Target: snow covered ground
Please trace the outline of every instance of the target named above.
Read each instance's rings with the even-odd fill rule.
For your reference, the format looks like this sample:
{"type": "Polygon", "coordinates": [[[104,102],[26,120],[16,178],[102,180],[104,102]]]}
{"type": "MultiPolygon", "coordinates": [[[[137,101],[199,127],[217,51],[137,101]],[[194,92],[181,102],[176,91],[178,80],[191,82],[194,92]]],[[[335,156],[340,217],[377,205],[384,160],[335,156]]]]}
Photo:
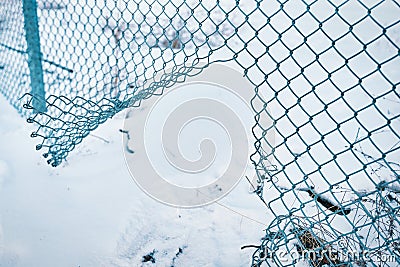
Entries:
{"type": "Polygon", "coordinates": [[[243,181],[225,198],[218,203],[201,208],[185,210],[166,206],[150,198],[136,186],[129,174],[123,158],[122,136],[118,131],[122,126],[123,121],[122,116],[108,122],[85,140],[71,155],[67,163],[55,169],[48,166],[34,148],[36,143],[29,135],[32,129],[7,102],[4,97],[0,97],[0,266],[147,266],[153,263],[142,263],[142,257],[155,250],[156,266],[249,266],[252,250],[240,250],[241,245],[258,244],[265,225],[262,224],[268,215],[256,196],[248,193],[249,187],[247,181],[243,181]],[[178,253],[180,247],[183,253],[178,253]]]}
{"type": "MultiPolygon", "coordinates": [[[[162,205],[140,191],[130,177],[124,162],[122,137],[118,130],[123,127],[123,116],[117,116],[95,131],[76,148],[63,166],[52,170],[34,149],[38,141],[28,137],[33,130],[8,104],[0,95],[0,227],[0,266],[141,266],[143,256],[154,251],[156,266],[249,266],[251,250],[240,251],[240,245],[259,244],[263,228],[273,219],[255,196],[248,194],[248,184],[243,180],[236,189],[218,204],[192,210],[180,210],[162,205]]],[[[309,179],[319,192],[329,189],[330,185],[343,181],[344,175],[331,160],[332,154],[327,147],[336,153],[346,149],[349,144],[339,136],[339,130],[327,135],[338,123],[353,118],[340,129],[349,141],[365,138],[359,145],[370,157],[380,158],[382,153],[374,148],[372,142],[388,153],[385,160],[397,162],[399,157],[398,137],[391,134],[400,130],[398,96],[391,88],[400,82],[398,53],[399,39],[398,8],[393,1],[383,1],[371,14],[382,25],[389,28],[384,36],[381,28],[369,18],[357,23],[368,11],[357,1],[349,1],[340,8],[340,15],[355,27],[351,31],[361,42],[351,34],[339,39],[334,46],[325,33],[334,39],[349,31],[349,26],[336,16],[323,23],[322,32],[312,14],[322,21],[334,13],[334,8],[327,2],[319,1],[311,6],[311,13],[296,20],[296,26],[303,35],[316,31],[307,41],[307,45],[296,47],[304,42],[304,37],[295,30],[284,31],[293,22],[280,9],[279,1],[264,1],[262,7],[268,16],[278,12],[266,27],[264,15],[254,13],[248,20],[263,29],[258,33],[263,43],[253,40],[246,43],[248,51],[259,57],[260,69],[252,67],[247,75],[256,83],[261,83],[265,73],[272,72],[268,79],[268,85],[264,82],[258,89],[263,101],[269,100],[270,115],[277,119],[290,109],[289,118],[299,125],[309,120],[311,113],[318,130],[328,136],[323,143],[318,141],[321,135],[309,123],[301,128],[300,133],[305,142],[300,141],[297,134],[283,142],[295,129],[286,118],[280,119],[275,127],[284,135],[277,135],[274,157],[278,167],[286,166],[286,171],[277,176],[280,186],[288,187],[303,180],[305,174],[315,173],[309,179]],[[338,51],[350,60],[346,64],[355,74],[340,66],[345,63],[338,51]],[[375,131],[378,127],[386,123],[385,118],[392,118],[391,125],[375,131]],[[282,37],[287,47],[278,42],[277,32],[285,32],[282,37]],[[382,63],[393,57],[378,72],[376,62],[382,63]],[[299,72],[299,64],[305,68],[304,76],[295,77],[299,72]],[[283,60],[289,53],[289,48],[294,50],[293,59],[283,60]],[[323,67],[333,75],[329,81],[322,82],[328,74],[323,67]],[[367,51],[373,60],[363,50],[361,43],[368,43],[367,51]],[[364,109],[374,97],[378,99],[374,105],[364,109]],[[320,142],[308,152],[306,145],[320,142]],[[268,54],[262,54],[266,45],[270,46],[268,54]],[[288,78],[292,79],[290,90],[286,87],[288,78]],[[374,132],[371,138],[366,138],[367,130],[374,132]],[[358,111],[357,120],[349,106],[358,111]],[[278,71],[274,71],[277,62],[282,61],[278,71]],[[313,172],[323,164],[322,172],[313,172]],[[361,87],[356,76],[363,79],[361,87]],[[290,164],[296,155],[302,156],[290,164]],[[321,54],[315,62],[315,53],[321,54]],[[311,90],[310,82],[317,87],[311,90]]],[[[146,77],[146,69],[151,72],[171,57],[170,66],[183,61],[183,52],[189,52],[205,38],[199,31],[185,51],[168,49],[163,58],[159,58],[161,49],[155,49],[144,56],[136,50],[136,44],[148,39],[148,45],[154,45],[154,39],[166,37],[160,32],[151,32],[142,15],[137,13],[142,35],[132,36],[129,31],[137,30],[135,23],[118,25],[119,18],[129,16],[137,9],[133,2],[123,12],[116,8],[116,4],[124,6],[125,1],[97,1],[95,5],[112,8],[113,12],[104,15],[98,7],[92,9],[82,0],[74,0],[66,9],[44,10],[41,18],[42,38],[45,42],[44,54],[52,61],[59,62],[75,71],[70,80],[61,76],[45,82],[52,84],[48,92],[56,95],[83,96],[95,101],[105,96],[114,96],[103,87],[115,72],[121,74],[121,99],[128,84],[140,84],[140,77],[146,77]],[[106,22],[113,28],[128,27],[124,40],[120,44],[122,57],[117,63],[124,71],[112,67],[116,59],[106,57],[116,48],[106,22]],[[153,64],[152,58],[158,58],[157,64],[153,64]],[[78,17],[82,13],[92,15],[78,17]],[[68,20],[77,22],[68,25],[68,20]],[[115,18],[106,21],[107,16],[115,18]]],[[[267,200],[278,197],[271,207],[275,212],[285,214],[287,203],[296,203],[297,191],[279,198],[280,190],[265,190],[267,200]]],[[[359,190],[374,189],[377,182],[390,176],[382,170],[382,174],[369,182],[363,173],[352,175],[348,186],[359,190]]],[[[347,175],[363,168],[349,151],[336,159],[347,175]]],[[[237,36],[250,40],[255,31],[243,26],[237,35],[229,41],[238,52],[243,44],[237,36]]],[[[284,10],[294,18],[307,9],[303,1],[289,1],[284,10]]],[[[245,67],[254,64],[254,57],[248,53],[241,53],[238,61],[245,67]]],[[[213,55],[212,60],[232,58],[232,53],[223,49],[213,55]]],[[[338,220],[331,224],[340,230],[351,231],[351,227],[338,220]]],[[[150,8],[152,1],[142,1],[140,11],[144,12],[150,8]]],[[[244,2],[242,8],[249,12],[254,8],[255,2],[244,2]]],[[[314,216],[319,206],[308,205],[315,208],[306,211],[310,218],[314,216]]],[[[369,8],[380,1],[364,1],[369,8]]],[[[147,16],[148,23],[154,22],[156,14],[147,16]]],[[[166,12],[176,12],[175,8],[169,4],[166,12]]],[[[200,52],[207,54],[209,48],[205,44],[200,52]]],[[[368,157],[361,161],[373,167],[368,157]]],[[[204,24],[203,28],[213,32],[213,27],[204,24]]],[[[252,103],[261,110],[264,103],[252,103]]],[[[236,14],[239,22],[244,19],[243,15],[236,14]]],[[[212,5],[214,1],[202,1],[206,5],[212,5]]],[[[160,7],[155,4],[151,7],[158,12],[160,7]]],[[[302,200],[311,201],[306,194],[302,200]]],[[[182,14],[189,15],[183,6],[182,14]]],[[[198,17],[208,16],[203,11],[198,17]]],[[[216,37],[214,46],[220,45],[216,37]]],[[[227,27],[228,36],[233,33],[227,27]]]]}

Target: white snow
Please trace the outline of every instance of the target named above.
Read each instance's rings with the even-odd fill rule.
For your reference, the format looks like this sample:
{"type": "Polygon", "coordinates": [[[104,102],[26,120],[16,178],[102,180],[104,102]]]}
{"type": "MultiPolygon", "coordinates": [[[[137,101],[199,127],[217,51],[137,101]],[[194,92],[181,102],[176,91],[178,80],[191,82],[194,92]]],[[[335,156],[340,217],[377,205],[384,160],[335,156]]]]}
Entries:
{"type": "Polygon", "coordinates": [[[0,95],[0,176],[3,180],[0,190],[0,266],[141,266],[143,256],[155,250],[156,267],[170,265],[179,248],[184,249],[174,262],[175,266],[248,266],[251,257],[252,249],[240,250],[241,246],[248,244],[258,244],[263,230],[266,226],[262,224],[266,219],[266,209],[254,195],[248,193],[248,181],[242,181],[228,196],[217,204],[195,209],[178,209],[166,206],[150,198],[138,188],[130,176],[124,161],[122,139],[118,129],[122,128],[123,116],[114,118],[86,139],[70,156],[67,163],[55,169],[48,166],[34,149],[36,142],[28,136],[33,129],[0,95]],[[104,138],[110,143],[106,143],[93,135],[104,138]]]}
{"type": "MultiPolygon", "coordinates": [[[[122,126],[122,116],[117,116],[98,129],[71,153],[66,164],[52,170],[34,149],[37,141],[28,137],[33,129],[8,104],[4,97],[0,95],[0,266],[139,266],[143,256],[155,250],[156,263],[161,266],[170,265],[179,248],[184,250],[174,261],[175,266],[248,266],[252,250],[240,250],[241,245],[258,244],[263,230],[273,217],[255,196],[248,194],[248,183],[242,180],[235,190],[218,204],[192,210],[181,210],[165,206],[151,199],[138,188],[129,175],[123,158],[122,137],[118,131],[122,126]]],[[[141,2],[141,12],[152,7],[155,14],[149,15],[145,24],[141,14],[135,13],[133,24],[131,13],[137,7],[133,1],[123,11],[114,8],[126,5],[124,1],[89,1],[88,6],[96,3],[107,12],[106,6],[115,10],[104,15],[98,7],[82,10],[93,15],[68,18],[81,21],[70,30],[60,14],[81,8],[82,0],[73,0],[66,10],[44,10],[61,33],[66,29],[63,37],[48,24],[42,30],[42,39],[46,40],[44,52],[51,59],[79,70],[73,81],[65,80],[51,89],[53,94],[81,95],[95,100],[111,93],[101,91],[115,71],[110,68],[117,59],[105,57],[116,47],[110,30],[103,30],[106,15],[112,16],[109,26],[119,28],[127,25],[117,25],[121,16],[131,22],[132,31],[137,29],[137,23],[143,27],[134,44],[143,42],[146,34],[150,42],[162,37],[162,32],[150,32],[149,26],[160,11],[160,5],[141,2]],[[66,46],[65,36],[71,39],[72,45],[66,46]],[[84,27],[90,34],[82,33],[84,27]]],[[[376,69],[376,64],[363,53],[357,54],[362,48],[361,43],[350,34],[337,41],[335,48],[349,60],[347,66],[363,79],[362,84],[345,93],[342,99],[328,105],[327,111],[315,116],[313,121],[315,128],[309,123],[298,131],[305,143],[296,134],[275,150],[273,157],[279,167],[292,161],[297,153],[305,152],[307,145],[320,140],[320,133],[326,134],[355,113],[347,105],[357,110],[371,103],[371,97],[366,94],[364,88],[375,98],[393,89],[387,80],[397,85],[399,81],[399,57],[382,66],[381,71],[387,76],[386,80],[377,72],[367,77],[362,77],[376,69]]],[[[336,153],[346,150],[348,143],[344,138],[352,142],[366,137],[367,132],[387,123],[377,109],[389,119],[399,115],[398,95],[391,93],[379,99],[375,105],[358,113],[357,117],[364,129],[353,119],[341,127],[341,135],[336,130],[293,163],[276,177],[280,185],[288,187],[304,179],[304,174],[314,173],[307,178],[320,191],[328,190],[329,185],[344,180],[344,174],[331,159],[333,154],[325,147],[336,153]],[[329,161],[318,173],[317,166],[329,161]]],[[[344,59],[333,48],[320,55],[319,61],[305,68],[304,75],[291,80],[291,90],[285,89],[269,104],[271,115],[278,119],[289,108],[288,116],[297,126],[305,123],[309,117],[324,109],[324,105],[339,97],[341,92],[358,83],[358,79],[345,67],[333,73],[330,81],[321,83],[310,94],[310,82],[315,85],[326,79],[328,74],[321,66],[331,72],[344,64],[344,59]],[[301,104],[291,108],[301,95],[301,104]]],[[[253,55],[242,52],[237,60],[245,67],[254,64],[254,56],[259,57],[259,68],[251,68],[247,76],[260,85],[264,78],[263,73],[274,71],[277,62],[288,56],[289,50],[277,41],[277,32],[282,32],[291,25],[291,20],[280,11],[258,34],[263,44],[253,38],[246,47],[253,55]],[[269,55],[259,50],[269,44],[269,55]]],[[[124,90],[128,84],[138,84],[171,57],[181,64],[183,59],[182,51],[166,51],[161,59],[159,50],[154,48],[150,55],[144,46],[144,56],[136,50],[136,46],[128,43],[132,35],[128,30],[119,47],[123,56],[117,63],[127,69],[122,70],[120,88],[124,90]]],[[[306,66],[315,60],[315,53],[321,53],[333,44],[320,30],[308,38],[307,44],[293,51],[293,58],[283,62],[279,69],[285,77],[275,70],[268,78],[269,84],[263,83],[258,90],[264,100],[272,99],[274,92],[286,86],[287,78],[292,78],[299,73],[299,66],[306,66]]],[[[376,143],[383,152],[398,147],[398,138],[391,131],[399,132],[400,124],[397,118],[387,127],[360,142],[358,148],[379,159],[381,154],[372,143],[376,143]]],[[[380,63],[398,54],[400,28],[398,24],[388,29],[387,33],[368,45],[367,52],[380,63]]],[[[394,174],[382,169],[368,181],[364,172],[352,175],[347,186],[358,190],[373,189],[379,181],[394,174]]],[[[398,8],[390,1],[385,1],[378,7],[373,9],[372,15],[383,27],[398,21],[398,8]]],[[[369,18],[354,26],[353,33],[366,44],[382,33],[382,29],[369,18]]],[[[356,171],[371,160],[356,153],[361,160],[356,160],[350,151],[337,157],[336,162],[346,174],[356,171]]],[[[368,12],[358,1],[348,1],[340,10],[340,15],[350,23],[355,23],[368,12]]],[[[336,16],[323,24],[322,30],[332,38],[337,38],[349,30],[348,25],[336,16]]],[[[296,26],[304,36],[316,30],[320,26],[309,13],[296,20],[296,26]]],[[[329,2],[319,1],[311,6],[311,13],[322,22],[335,11],[329,2]]],[[[286,206],[299,204],[298,191],[293,191],[271,205],[275,212],[286,212],[286,206]]],[[[292,28],[281,37],[283,41],[291,50],[301,44],[305,38],[292,28]]],[[[277,144],[296,130],[284,116],[275,127],[285,136],[275,135],[277,144]]],[[[285,11],[294,18],[304,12],[306,7],[303,1],[292,0],[285,5],[285,11]]],[[[261,8],[270,16],[281,8],[278,1],[263,1],[261,8]]],[[[263,15],[255,11],[249,19],[255,27],[261,28],[265,23],[263,15]]],[[[331,225],[345,232],[351,231],[344,218],[336,218],[331,225]]],[[[250,40],[255,31],[244,25],[238,34],[245,40],[250,40]]],[[[212,59],[231,58],[231,52],[223,49],[213,54],[212,59]]],[[[239,51],[244,44],[235,36],[227,43],[239,51]]],[[[400,154],[398,148],[387,155],[386,161],[397,162],[400,154]]],[[[268,201],[279,196],[278,190],[265,190],[265,196],[268,201]]],[[[240,5],[243,10],[249,12],[254,9],[255,1],[240,5]]],[[[189,51],[202,40],[204,34],[198,32],[189,51]]],[[[237,11],[232,14],[239,23],[244,19],[243,14],[237,11]]],[[[235,1],[220,1],[227,11],[235,1]]],[[[168,4],[165,13],[176,12],[174,5],[168,4]]],[[[303,211],[312,218],[318,208],[303,211]]],[[[210,0],[202,3],[209,8],[215,4],[210,0]]],[[[372,6],[379,1],[365,1],[367,6],[372,6]]],[[[377,168],[373,164],[369,164],[368,173],[377,168]]],[[[203,28],[211,33],[213,25],[208,25],[203,28]]],[[[182,6],[181,11],[185,17],[188,8],[182,6]]],[[[205,45],[200,51],[202,55],[208,53],[205,45]]],[[[199,19],[207,15],[203,12],[198,12],[199,19]]],[[[160,19],[162,26],[170,22],[160,19]]],[[[309,200],[308,196],[300,196],[301,200],[309,200]]],[[[42,16],[42,24],[47,21],[47,17],[42,16]]],[[[196,1],[187,1],[191,6],[196,1]]],[[[214,41],[218,47],[218,37],[214,41]]],[[[188,27],[198,26],[194,23],[188,27]]]]}

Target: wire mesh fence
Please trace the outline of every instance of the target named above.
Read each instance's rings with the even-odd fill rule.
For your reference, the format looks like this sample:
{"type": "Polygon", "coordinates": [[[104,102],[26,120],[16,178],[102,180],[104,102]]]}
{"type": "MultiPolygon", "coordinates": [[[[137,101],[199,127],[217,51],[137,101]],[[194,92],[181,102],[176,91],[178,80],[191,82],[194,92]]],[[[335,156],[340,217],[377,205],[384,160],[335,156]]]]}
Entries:
{"type": "Polygon", "coordinates": [[[251,104],[255,114],[253,133],[256,139],[252,158],[258,177],[255,191],[274,216],[253,255],[252,264],[256,266],[291,266],[305,263],[311,266],[397,266],[400,262],[399,215],[400,194],[399,171],[399,129],[400,99],[398,89],[400,78],[400,4],[396,1],[312,1],[304,0],[282,1],[274,0],[234,1],[148,0],[144,1],[78,0],[66,1],[2,0],[0,4],[0,90],[16,108],[38,127],[31,136],[40,139],[37,150],[43,150],[49,164],[57,167],[88,134],[117,113],[129,107],[140,105],[141,101],[199,72],[214,62],[235,62],[254,86],[254,97],[251,104]],[[273,144],[267,136],[272,131],[276,132],[273,144]]]}

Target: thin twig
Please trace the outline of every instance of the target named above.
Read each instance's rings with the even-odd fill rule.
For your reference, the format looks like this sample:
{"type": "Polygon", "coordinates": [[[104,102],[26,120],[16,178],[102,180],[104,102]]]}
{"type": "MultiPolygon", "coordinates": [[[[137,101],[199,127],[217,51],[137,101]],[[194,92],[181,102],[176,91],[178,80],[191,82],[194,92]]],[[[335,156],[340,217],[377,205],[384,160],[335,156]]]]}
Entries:
{"type": "MultiPolygon", "coordinates": [[[[269,207],[265,200],[264,199],[260,194],[257,194],[260,199],[265,205],[269,210],[269,207]]],[[[254,190],[254,192],[258,192],[259,189],[256,189],[247,176],[245,176],[247,180],[250,184],[254,190]]]]}
{"type": "Polygon", "coordinates": [[[106,139],[96,135],[92,134],[89,135],[96,138],[97,138],[101,140],[105,143],[109,144],[111,142],[107,140],[106,139]]]}
{"type": "Polygon", "coordinates": [[[261,246],[253,245],[244,245],[246,246],[242,246],[241,249],[242,250],[246,248],[257,248],[257,249],[261,248],[261,246]]]}
{"type": "Polygon", "coordinates": [[[125,145],[125,148],[128,153],[133,154],[134,152],[134,150],[130,149],[129,146],[129,141],[131,138],[128,130],[124,130],[120,129],[119,130],[121,133],[126,134],[127,137],[125,145]]]}

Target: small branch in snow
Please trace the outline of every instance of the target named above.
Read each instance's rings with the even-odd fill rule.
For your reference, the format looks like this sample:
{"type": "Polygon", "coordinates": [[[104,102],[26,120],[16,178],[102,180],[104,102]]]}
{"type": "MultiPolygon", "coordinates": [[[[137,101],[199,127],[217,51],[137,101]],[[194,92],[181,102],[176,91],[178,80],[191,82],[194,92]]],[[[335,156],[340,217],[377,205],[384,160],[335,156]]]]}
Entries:
{"type": "MultiPolygon", "coordinates": [[[[351,211],[351,209],[343,209],[341,205],[341,203],[337,204],[333,203],[330,199],[327,198],[322,196],[316,192],[315,193],[314,187],[309,187],[311,188],[298,188],[295,190],[308,193],[308,195],[324,207],[332,212],[334,212],[338,214],[343,216],[348,215],[351,211]]],[[[279,186],[278,188],[285,190],[290,190],[290,189],[283,187],[279,186]]]]}
{"type": "Polygon", "coordinates": [[[257,186],[257,189],[256,189],[247,176],[245,176],[247,180],[254,190],[253,193],[255,193],[259,196],[260,200],[264,203],[267,208],[269,208],[268,205],[264,199],[261,195],[262,193],[262,186],[257,186]]]}
{"type": "Polygon", "coordinates": [[[106,139],[96,135],[92,134],[89,135],[91,136],[101,140],[105,143],[109,144],[111,142],[106,139]]]}
{"type": "Polygon", "coordinates": [[[258,249],[262,246],[252,245],[244,245],[246,246],[242,246],[241,249],[242,250],[248,248],[257,248],[258,249]]]}
{"type": "Polygon", "coordinates": [[[119,129],[120,132],[124,134],[126,134],[127,138],[125,144],[125,148],[128,153],[133,154],[134,152],[134,150],[130,149],[129,146],[129,142],[131,138],[128,130],[119,129]]]}
{"type": "Polygon", "coordinates": [[[387,189],[387,190],[392,192],[396,194],[400,194],[400,187],[393,184],[389,184],[390,182],[383,181],[378,184],[378,188],[383,189],[387,189]]]}
{"type": "Polygon", "coordinates": [[[342,205],[335,204],[330,200],[326,198],[321,196],[315,192],[313,188],[311,188],[304,192],[307,192],[311,198],[313,198],[324,207],[331,211],[343,216],[348,215],[351,211],[351,209],[344,209],[340,206],[342,205]]]}

